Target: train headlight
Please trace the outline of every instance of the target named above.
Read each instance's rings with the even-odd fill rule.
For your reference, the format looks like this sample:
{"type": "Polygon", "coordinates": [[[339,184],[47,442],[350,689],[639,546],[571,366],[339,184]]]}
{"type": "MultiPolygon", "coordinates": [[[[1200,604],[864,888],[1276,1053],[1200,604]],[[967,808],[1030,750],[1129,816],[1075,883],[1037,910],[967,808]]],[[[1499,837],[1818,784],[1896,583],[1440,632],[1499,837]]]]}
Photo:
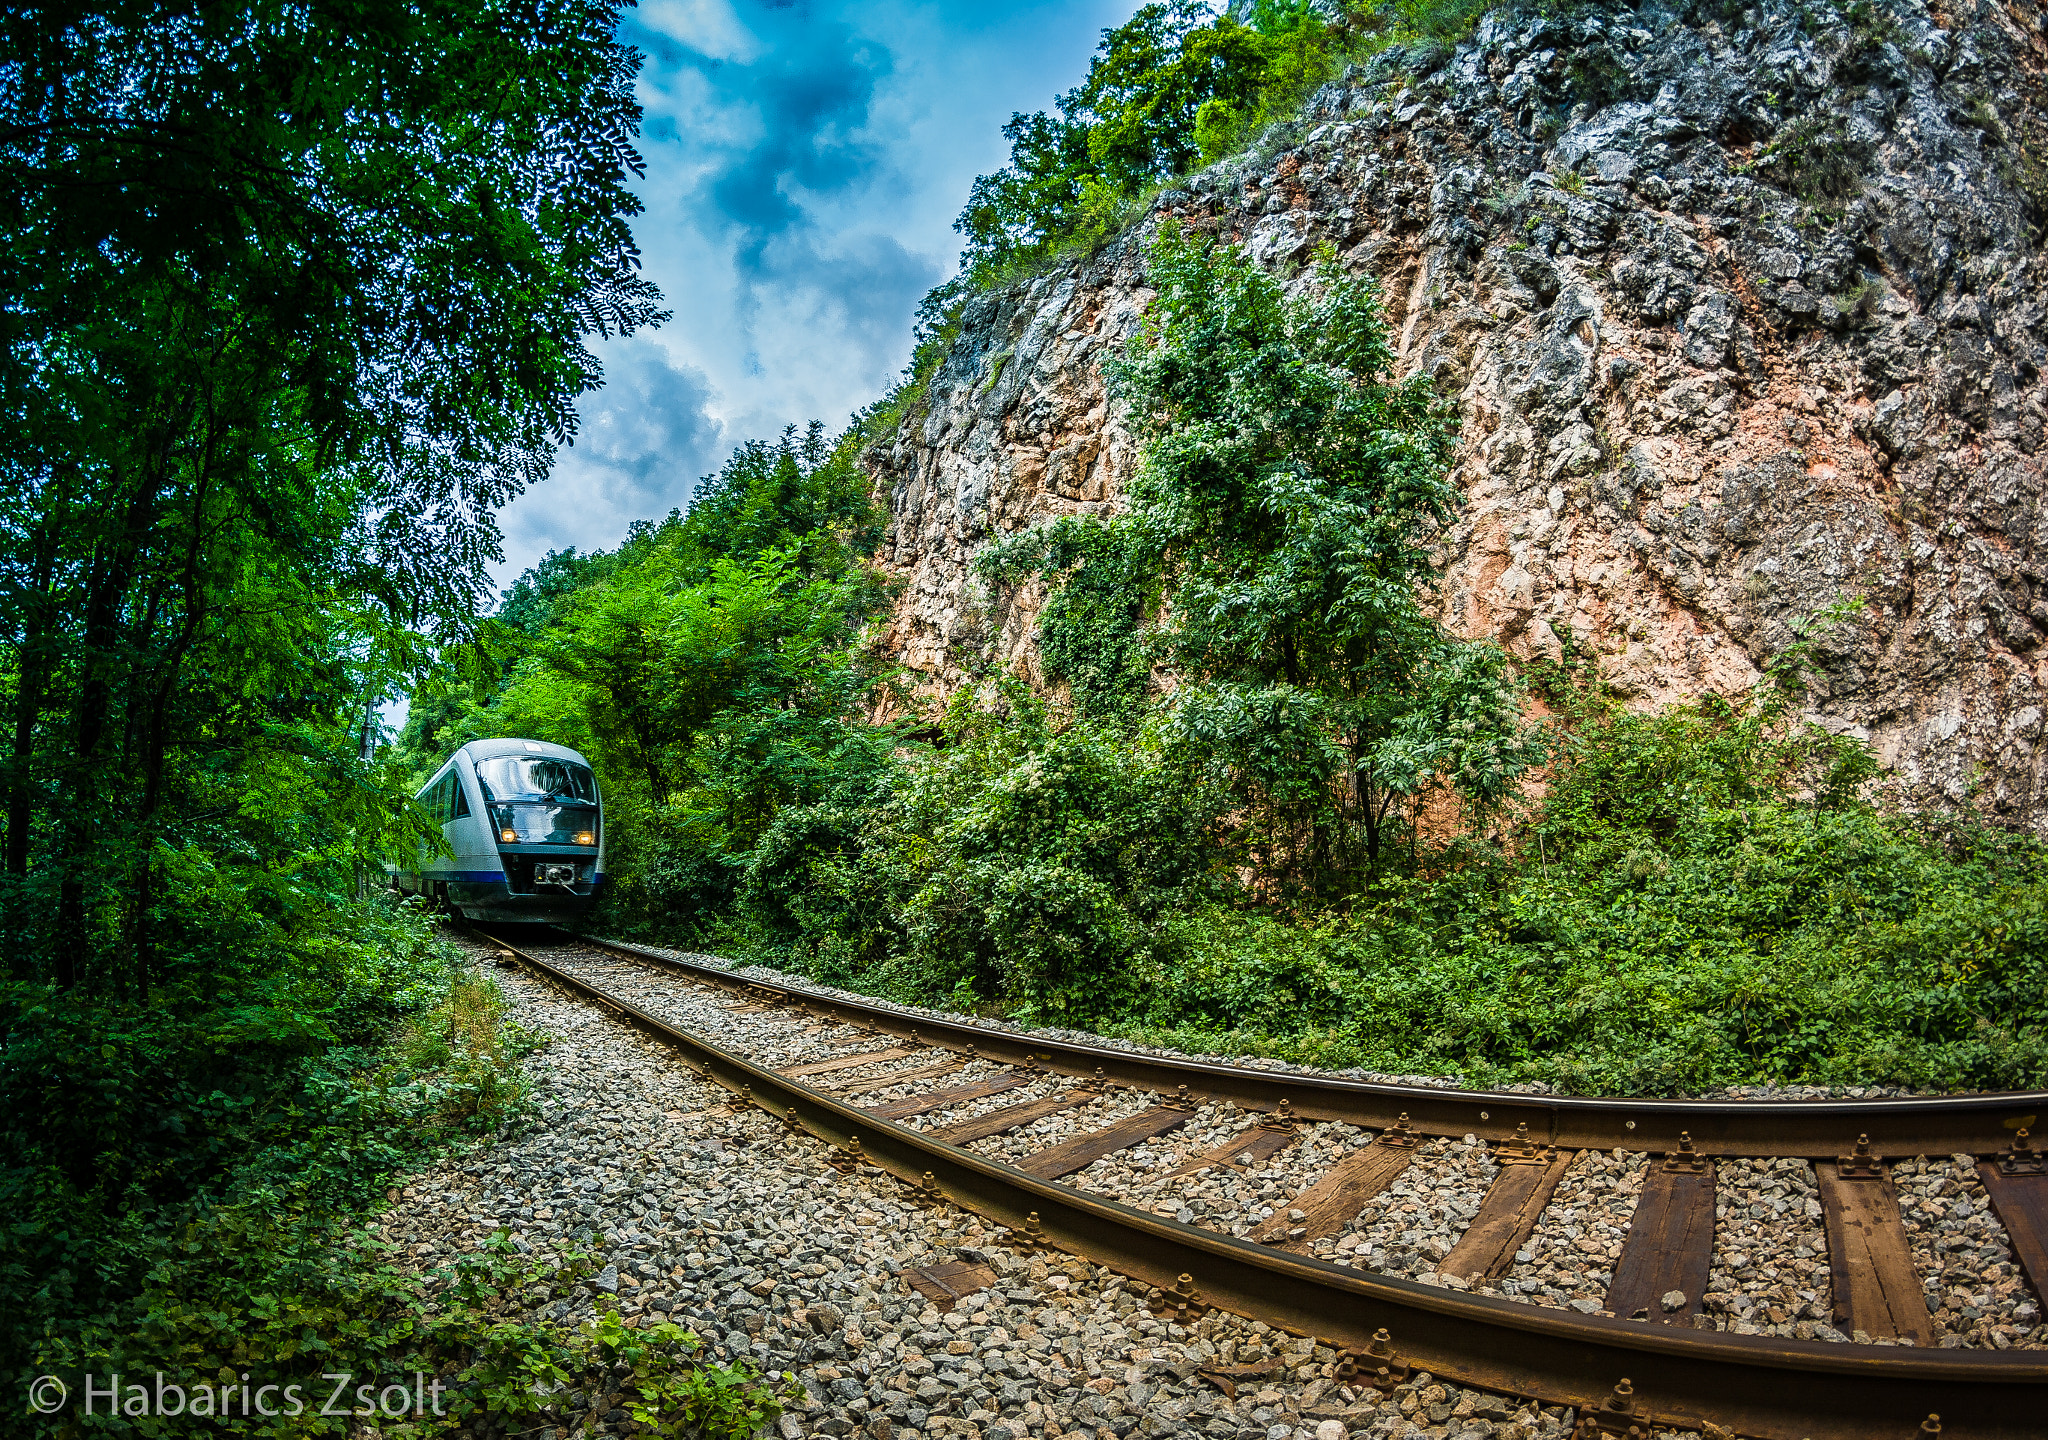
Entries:
{"type": "Polygon", "coordinates": [[[587,846],[596,844],[594,832],[585,831],[575,834],[574,844],[587,846]]]}
{"type": "Polygon", "coordinates": [[[518,839],[518,833],[515,829],[505,828],[500,831],[501,842],[508,843],[516,842],[518,839]]]}

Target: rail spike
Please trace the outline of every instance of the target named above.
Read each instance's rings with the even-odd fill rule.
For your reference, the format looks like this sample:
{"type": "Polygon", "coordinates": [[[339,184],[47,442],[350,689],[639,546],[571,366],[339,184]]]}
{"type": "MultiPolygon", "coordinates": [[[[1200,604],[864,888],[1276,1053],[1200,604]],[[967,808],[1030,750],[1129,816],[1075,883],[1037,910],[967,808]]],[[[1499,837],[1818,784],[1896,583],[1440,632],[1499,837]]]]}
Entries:
{"type": "Polygon", "coordinates": [[[1291,1133],[1296,1129],[1297,1118],[1293,1112],[1290,1100],[1281,1098],[1274,1109],[1260,1121],[1260,1128],[1273,1131],[1291,1133]]]}
{"type": "Polygon", "coordinates": [[[1422,1136],[1411,1127],[1408,1112],[1402,1112],[1394,1123],[1380,1132],[1372,1144],[1397,1148],[1413,1148],[1421,1142],[1422,1136]]]}
{"type": "Polygon", "coordinates": [[[1573,1440],[1596,1440],[1610,1436],[1649,1436],[1649,1419],[1639,1411],[1632,1382],[1624,1377],[1599,1407],[1582,1410],[1580,1418],[1572,1433],[1573,1440]]]}
{"type": "Polygon", "coordinates": [[[1190,1273],[1182,1272],[1172,1290],[1153,1289],[1148,1297],[1148,1306],[1154,1315],[1185,1326],[1199,1320],[1210,1309],[1190,1273]]]}
{"type": "Polygon", "coordinates": [[[1839,1157],[1836,1163],[1838,1177],[1844,1179],[1882,1179],[1885,1173],[1881,1158],[1871,1153],[1868,1134],[1860,1134],[1852,1154],[1839,1157]]]}
{"type": "Polygon", "coordinates": [[[1379,1328],[1365,1349],[1347,1349],[1340,1353],[1336,1366],[1336,1379],[1354,1386],[1364,1385],[1383,1391],[1390,1391],[1407,1379],[1411,1367],[1393,1349],[1388,1328],[1379,1328]]]}
{"type": "Polygon", "coordinates": [[[1038,1211],[1030,1211],[1021,1226],[1010,1228],[1005,1242],[1010,1248],[1029,1253],[1053,1252],[1057,1247],[1043,1229],[1038,1211]]]}
{"type": "Polygon", "coordinates": [[[1494,1146],[1493,1158],[1498,1165],[1540,1165],[1549,1163],[1557,1157],[1554,1147],[1538,1144],[1528,1133],[1526,1123],[1518,1123],[1515,1136],[1510,1140],[1494,1146]]]}
{"type": "Polygon", "coordinates": [[[1668,1173],[1709,1174],[1709,1162],[1695,1148],[1689,1131],[1681,1131],[1677,1150],[1666,1154],[1660,1169],[1668,1173]]]}
{"type": "Polygon", "coordinates": [[[2048,1158],[2031,1145],[2029,1128],[2023,1126],[2017,1128],[2012,1148],[1998,1156],[1996,1163],[2001,1173],[2009,1176],[2030,1175],[2042,1175],[2048,1172],[2048,1158]]]}

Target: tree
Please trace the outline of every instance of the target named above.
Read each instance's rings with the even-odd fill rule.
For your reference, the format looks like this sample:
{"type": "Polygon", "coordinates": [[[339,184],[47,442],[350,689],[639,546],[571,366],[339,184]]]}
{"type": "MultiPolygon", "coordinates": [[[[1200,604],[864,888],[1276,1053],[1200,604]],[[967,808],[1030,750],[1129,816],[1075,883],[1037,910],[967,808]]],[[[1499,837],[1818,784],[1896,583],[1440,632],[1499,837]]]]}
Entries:
{"type": "Polygon", "coordinates": [[[717,475],[700,479],[679,536],[693,578],[704,578],[718,559],[744,559],[777,547],[794,548],[801,566],[814,575],[844,570],[852,555],[870,553],[880,534],[868,479],[854,459],[854,444],[828,441],[823,423],[813,419],[800,433],[795,425],[786,426],[776,443],[751,439],[735,449],[717,475]]]}
{"type": "Polygon", "coordinates": [[[615,43],[615,0],[547,7],[344,0],[226,5],[211,0],[57,3],[11,7],[0,25],[13,71],[0,115],[0,293],[0,398],[12,443],[0,463],[0,607],[12,712],[6,765],[9,962],[18,974],[146,992],[166,903],[155,877],[181,846],[238,849],[236,800],[212,782],[267,755],[336,764],[322,735],[358,733],[379,695],[428,658],[415,628],[451,634],[472,616],[497,545],[492,510],[545,471],[574,426],[574,398],[601,379],[584,337],[627,332],[661,318],[629,237],[637,56],[615,43]]]}
{"type": "Polygon", "coordinates": [[[1399,803],[1439,781],[1480,805],[1501,801],[1542,749],[1518,721],[1518,698],[1497,648],[1449,638],[1422,603],[1435,580],[1430,546],[1456,501],[1447,479],[1454,415],[1423,377],[1399,381],[1375,284],[1344,272],[1326,249],[1305,292],[1290,298],[1278,280],[1238,251],[1164,230],[1150,249],[1147,277],[1158,293],[1139,339],[1111,369],[1143,448],[1124,526],[1164,576],[1161,651],[1183,681],[1171,701],[1186,753],[1228,768],[1248,813],[1262,816],[1268,860],[1277,871],[1284,856],[1324,877],[1348,865],[1357,837],[1368,860],[1378,862],[1399,803]]]}
{"type": "Polygon", "coordinates": [[[1260,95],[1275,79],[1298,85],[1333,47],[1342,26],[1306,0],[1268,0],[1220,14],[1202,0],[1154,0],[1120,27],[1105,31],[1084,82],[1055,101],[1055,113],[1014,114],[1002,133],[1012,144],[1010,165],[977,179],[955,229],[968,238],[963,262],[969,270],[986,271],[1044,256],[1071,235],[1093,226],[1107,230],[1123,202],[1157,181],[1187,172],[1207,159],[1197,121],[1207,108],[1208,129],[1260,112],[1260,95]]]}

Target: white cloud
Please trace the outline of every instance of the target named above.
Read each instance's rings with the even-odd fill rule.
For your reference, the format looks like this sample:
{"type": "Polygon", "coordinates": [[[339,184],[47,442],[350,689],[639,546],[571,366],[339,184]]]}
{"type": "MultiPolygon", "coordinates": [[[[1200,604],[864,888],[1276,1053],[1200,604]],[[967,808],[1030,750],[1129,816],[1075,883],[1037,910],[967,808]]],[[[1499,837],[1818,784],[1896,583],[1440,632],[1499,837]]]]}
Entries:
{"type": "Polygon", "coordinates": [[[1128,17],[1136,0],[1047,0],[1018,4],[829,0],[654,0],[627,14],[626,37],[649,53],[639,81],[647,174],[637,188],[648,208],[635,225],[649,276],[662,288],[675,319],[656,333],[604,348],[611,384],[584,404],[585,434],[559,459],[554,476],[506,509],[500,587],[554,547],[611,548],[631,522],[686,505],[696,477],[715,470],[733,445],[816,417],[835,427],[885,391],[909,356],[911,315],[924,290],[952,271],[960,238],[950,230],[974,176],[1007,158],[1001,127],[1013,111],[1040,109],[1082,77],[1101,30],[1128,17]]]}
{"type": "Polygon", "coordinates": [[[646,0],[638,6],[634,18],[643,26],[711,59],[749,62],[759,54],[761,45],[724,0],[646,0]]]}

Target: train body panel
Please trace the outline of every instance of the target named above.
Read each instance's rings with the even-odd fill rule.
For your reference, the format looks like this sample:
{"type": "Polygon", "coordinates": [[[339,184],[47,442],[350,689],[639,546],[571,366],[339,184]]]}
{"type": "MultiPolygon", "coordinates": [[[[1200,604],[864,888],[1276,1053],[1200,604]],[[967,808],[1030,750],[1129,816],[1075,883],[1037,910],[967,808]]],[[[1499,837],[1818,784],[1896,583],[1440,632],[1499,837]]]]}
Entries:
{"type": "Polygon", "coordinates": [[[555,922],[587,912],[601,890],[606,837],[601,793],[589,762],[575,750],[549,743],[513,738],[469,742],[451,756],[415,797],[439,820],[448,855],[423,847],[414,869],[390,868],[392,888],[432,899],[473,920],[555,922]]]}

